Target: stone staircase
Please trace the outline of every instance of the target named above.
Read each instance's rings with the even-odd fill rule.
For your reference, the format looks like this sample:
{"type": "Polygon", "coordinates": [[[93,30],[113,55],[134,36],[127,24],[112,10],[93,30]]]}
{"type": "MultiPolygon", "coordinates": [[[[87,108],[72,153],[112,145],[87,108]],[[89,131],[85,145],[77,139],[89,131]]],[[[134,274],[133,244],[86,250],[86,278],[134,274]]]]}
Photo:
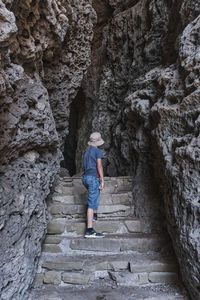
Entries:
{"type": "Polygon", "coordinates": [[[105,188],[101,195],[98,213],[98,221],[93,224],[96,231],[105,233],[105,239],[87,239],[83,237],[86,227],[87,193],[81,182],[81,178],[64,177],[56,188],[53,196],[47,200],[48,209],[51,219],[48,225],[48,232],[43,245],[43,250],[33,288],[29,299],[54,300],[62,299],[79,300],[93,300],[154,299],[161,300],[188,299],[185,292],[181,286],[177,265],[170,249],[170,241],[166,233],[161,232],[159,227],[150,234],[148,225],[145,221],[134,218],[134,202],[132,198],[132,177],[105,178],[105,188]]]}

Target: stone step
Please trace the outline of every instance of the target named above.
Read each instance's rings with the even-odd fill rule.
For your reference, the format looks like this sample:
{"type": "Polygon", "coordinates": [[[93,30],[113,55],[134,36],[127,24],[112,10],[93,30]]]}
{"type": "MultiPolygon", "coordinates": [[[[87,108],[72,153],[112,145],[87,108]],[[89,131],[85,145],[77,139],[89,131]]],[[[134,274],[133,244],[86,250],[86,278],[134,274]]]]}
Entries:
{"type": "MultiPolygon", "coordinates": [[[[115,194],[109,193],[101,193],[100,196],[100,204],[103,205],[131,205],[132,201],[132,194],[131,192],[127,192],[125,193],[121,193],[115,194]]],[[[51,199],[51,203],[58,204],[58,203],[76,205],[87,205],[88,194],[86,190],[84,193],[75,195],[68,195],[54,194],[51,199]]]]}
{"type": "Polygon", "coordinates": [[[49,271],[37,274],[42,285],[44,283],[49,284],[53,284],[57,285],[62,284],[87,285],[93,283],[99,279],[108,279],[108,275],[118,286],[131,286],[146,285],[161,284],[159,283],[166,284],[173,284],[178,282],[179,278],[178,274],[175,272],[153,272],[131,273],[127,271],[125,272],[113,272],[109,271],[101,272],[64,272],[49,271]]]}
{"type": "Polygon", "coordinates": [[[73,178],[72,177],[64,176],[60,178],[62,180],[60,181],[67,182],[72,182],[73,180],[73,178]]]}
{"type": "MultiPolygon", "coordinates": [[[[124,186],[131,186],[132,184],[133,177],[131,176],[126,176],[110,177],[104,176],[104,180],[107,186],[108,185],[118,185],[119,187],[124,186]]],[[[75,185],[82,184],[82,177],[72,177],[72,180],[75,185]]],[[[67,181],[61,179],[61,182],[67,181]]]]}
{"type": "MultiPolygon", "coordinates": [[[[79,205],[67,204],[63,204],[59,203],[61,204],[51,204],[48,206],[48,210],[51,215],[55,218],[60,218],[68,216],[75,218],[86,217],[87,205],[79,205]]],[[[132,206],[126,205],[118,204],[120,205],[99,205],[98,212],[98,217],[100,218],[117,217],[125,217],[133,215],[134,211],[132,206]]]]}
{"type": "Polygon", "coordinates": [[[57,255],[53,257],[49,255],[43,258],[41,273],[37,274],[41,283],[58,284],[62,283],[81,285],[85,285],[93,282],[99,279],[105,279],[109,277],[119,285],[124,286],[134,286],[146,284],[165,283],[175,283],[178,279],[177,264],[169,258],[160,257],[155,255],[135,255],[109,255],[99,256],[83,255],[78,257],[62,255],[57,255]]]}
{"type": "MultiPolygon", "coordinates": [[[[132,189],[132,178],[130,177],[116,177],[111,178],[105,177],[105,187],[103,192],[101,193],[115,193],[115,194],[123,191],[125,192],[133,190],[132,189]]],[[[83,185],[82,182],[81,178],[73,178],[73,180],[71,181],[67,181],[67,179],[60,181],[59,185],[55,187],[55,191],[59,194],[66,195],[74,195],[81,194],[85,193],[86,189],[83,185]]]]}
{"type": "Polygon", "coordinates": [[[35,288],[29,296],[28,300],[62,300],[66,299],[75,300],[95,300],[93,299],[102,300],[145,300],[189,300],[189,298],[186,294],[182,287],[177,285],[162,285],[160,284],[152,286],[140,286],[136,287],[110,286],[107,280],[105,283],[102,279],[101,282],[98,284],[93,285],[86,288],[79,288],[76,286],[72,287],[64,286],[46,285],[41,288],[35,288]]]}
{"type": "Polygon", "coordinates": [[[62,195],[73,195],[77,192],[74,191],[73,183],[71,186],[66,185],[61,183],[60,185],[59,183],[59,185],[55,187],[54,191],[59,194],[62,195]]]}
{"type": "Polygon", "coordinates": [[[134,252],[136,251],[142,253],[154,251],[164,251],[169,245],[169,241],[164,237],[162,237],[156,234],[149,234],[133,233],[131,234],[125,234],[121,235],[119,234],[111,235],[107,235],[103,238],[99,239],[87,239],[83,237],[79,237],[59,236],[49,236],[46,238],[46,242],[43,246],[43,251],[46,252],[55,253],[78,254],[89,253],[98,255],[98,252],[107,253],[111,252],[115,254],[125,252],[134,252]]]}
{"type": "Polygon", "coordinates": [[[125,271],[127,272],[116,272],[108,271],[109,275],[112,280],[119,286],[131,286],[146,285],[162,283],[163,284],[173,284],[178,282],[179,278],[178,274],[175,272],[152,272],[132,273],[125,271]]]}
{"type": "MultiPolygon", "coordinates": [[[[105,233],[105,237],[101,239],[87,239],[83,237],[86,227],[87,191],[83,185],[80,177],[64,177],[55,189],[55,194],[48,199],[48,210],[52,217],[48,227],[48,233],[43,244],[43,250],[34,284],[38,288],[30,295],[29,300],[37,299],[46,300],[62,300],[66,299],[75,300],[92,300],[96,299],[109,300],[141,299],[158,300],[189,300],[174,284],[178,282],[178,271],[176,263],[168,255],[171,244],[167,235],[161,234],[149,234],[148,221],[135,219],[132,195],[132,177],[105,178],[105,190],[101,193],[100,204],[98,212],[98,221],[93,224],[97,232],[105,233]]],[[[159,232],[155,224],[154,232],[159,232]]]]}
{"type": "MultiPolygon", "coordinates": [[[[124,219],[110,220],[106,219],[102,220],[102,219],[95,222],[93,222],[93,227],[97,232],[109,234],[110,233],[122,233],[120,234],[128,233],[141,232],[145,232],[146,227],[145,226],[140,220],[136,219],[124,219]]],[[[54,234],[76,235],[82,235],[85,233],[86,229],[86,221],[75,221],[63,219],[53,219],[48,225],[47,233],[51,235],[54,234]]]]}
{"type": "MultiPolygon", "coordinates": [[[[61,185],[56,186],[54,190],[57,193],[61,195],[76,195],[83,194],[87,191],[85,187],[83,186],[75,187],[74,185],[68,186],[70,185],[65,185],[59,184],[61,185]]],[[[131,192],[132,190],[132,188],[128,186],[122,186],[120,187],[116,186],[118,185],[114,186],[110,185],[112,186],[105,186],[104,190],[100,192],[103,194],[107,194],[105,193],[112,194],[116,194],[120,193],[131,192]]]]}
{"type": "Polygon", "coordinates": [[[42,270],[73,272],[80,271],[88,272],[105,271],[113,271],[115,272],[128,270],[132,273],[140,273],[147,272],[145,273],[158,272],[177,272],[177,265],[171,257],[166,256],[166,257],[156,254],[136,254],[100,255],[81,255],[77,257],[60,254],[54,256],[50,255],[45,255],[42,259],[42,270]]]}
{"type": "Polygon", "coordinates": [[[158,251],[162,249],[167,243],[165,238],[161,238],[161,237],[157,235],[133,234],[123,235],[123,237],[120,235],[106,236],[102,239],[92,239],[78,238],[70,240],[70,248],[73,250],[79,250],[107,252],[119,253],[125,251],[137,251],[143,253],[149,251],[158,251]]]}

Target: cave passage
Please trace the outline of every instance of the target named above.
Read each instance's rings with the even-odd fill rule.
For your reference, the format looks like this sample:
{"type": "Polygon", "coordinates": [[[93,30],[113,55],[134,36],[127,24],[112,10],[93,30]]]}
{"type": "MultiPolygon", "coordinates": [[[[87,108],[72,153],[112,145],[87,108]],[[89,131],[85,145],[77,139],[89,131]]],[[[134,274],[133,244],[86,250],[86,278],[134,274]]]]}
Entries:
{"type": "Polygon", "coordinates": [[[76,168],[76,155],[78,140],[78,133],[81,126],[81,122],[83,117],[85,113],[86,99],[82,89],[80,89],[76,97],[70,106],[69,128],[69,134],[66,136],[64,148],[64,154],[63,152],[64,159],[61,164],[61,166],[67,169],[68,169],[70,176],[71,176],[75,175],[77,171],[76,168]]]}

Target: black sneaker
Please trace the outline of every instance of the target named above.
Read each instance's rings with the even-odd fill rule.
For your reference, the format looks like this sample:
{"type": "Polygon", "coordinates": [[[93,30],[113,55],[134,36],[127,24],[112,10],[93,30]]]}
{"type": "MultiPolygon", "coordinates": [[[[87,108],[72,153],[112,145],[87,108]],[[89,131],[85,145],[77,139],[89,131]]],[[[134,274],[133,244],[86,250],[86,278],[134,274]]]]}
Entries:
{"type": "Polygon", "coordinates": [[[93,221],[97,221],[98,220],[97,213],[94,213],[93,217],[93,221]]]}
{"type": "Polygon", "coordinates": [[[89,231],[87,230],[85,234],[85,238],[103,238],[104,236],[105,235],[101,233],[97,233],[95,230],[89,231]]]}

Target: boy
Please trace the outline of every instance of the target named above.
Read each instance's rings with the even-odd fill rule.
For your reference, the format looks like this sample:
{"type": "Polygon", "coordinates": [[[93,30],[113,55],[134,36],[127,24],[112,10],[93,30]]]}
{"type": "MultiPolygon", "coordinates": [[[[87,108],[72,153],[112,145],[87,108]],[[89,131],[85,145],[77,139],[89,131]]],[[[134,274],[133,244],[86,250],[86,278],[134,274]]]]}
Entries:
{"type": "Polygon", "coordinates": [[[85,152],[83,162],[84,172],[82,180],[83,184],[87,188],[88,192],[88,199],[87,222],[87,229],[85,235],[86,238],[99,238],[104,237],[104,235],[96,232],[93,228],[93,219],[97,221],[97,211],[99,203],[100,194],[100,190],[104,190],[104,180],[102,164],[102,160],[104,157],[102,151],[97,147],[105,144],[103,140],[100,133],[95,132],[90,135],[90,139],[88,143],[91,147],[85,152]]]}

